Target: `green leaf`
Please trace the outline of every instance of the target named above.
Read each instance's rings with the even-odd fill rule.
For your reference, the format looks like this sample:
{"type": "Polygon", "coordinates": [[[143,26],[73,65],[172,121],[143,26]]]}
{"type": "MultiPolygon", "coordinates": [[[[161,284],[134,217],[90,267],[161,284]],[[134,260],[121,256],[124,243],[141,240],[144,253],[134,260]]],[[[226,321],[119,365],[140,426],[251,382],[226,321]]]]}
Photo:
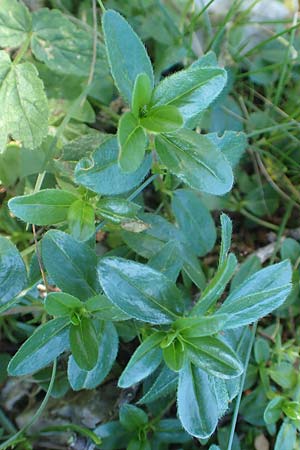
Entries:
{"type": "Polygon", "coordinates": [[[125,173],[130,173],[136,171],[141,165],[145,155],[147,141],[147,137],[137,118],[130,112],[126,112],[121,118],[118,125],[118,139],[120,150],[118,159],[120,167],[125,173]]]}
{"type": "Polygon", "coordinates": [[[300,244],[295,239],[289,238],[285,238],[282,244],[281,243],[280,254],[282,259],[290,259],[292,264],[294,265],[299,257],[300,255],[300,244]]]}
{"type": "Polygon", "coordinates": [[[296,428],[295,426],[286,420],[282,424],[276,439],[274,450],[289,450],[294,449],[296,442],[297,435],[296,428]]]}
{"type": "Polygon", "coordinates": [[[147,439],[145,440],[141,440],[137,438],[132,438],[134,439],[131,439],[126,449],[127,450],[151,450],[152,448],[150,443],[147,439]]]}
{"type": "Polygon", "coordinates": [[[254,254],[246,258],[240,266],[237,272],[234,276],[231,282],[230,289],[230,293],[234,290],[246,280],[250,276],[256,272],[262,267],[260,259],[254,254]]]}
{"type": "Polygon", "coordinates": [[[285,401],[282,407],[282,409],[285,415],[290,419],[294,421],[299,421],[300,419],[300,405],[299,401],[285,401]]]}
{"type": "Polygon", "coordinates": [[[146,176],[151,166],[151,155],[147,156],[140,167],[134,173],[124,173],[118,165],[118,154],[119,150],[117,138],[113,137],[108,139],[92,154],[90,158],[83,158],[77,165],[75,171],[75,178],[76,182],[83,185],[89,189],[102,195],[108,195],[110,196],[128,192],[137,186],[146,176]]]}
{"type": "Polygon", "coordinates": [[[154,107],[149,110],[145,117],[141,117],[140,124],[150,132],[159,133],[166,133],[173,132],[177,130],[182,127],[183,123],[183,119],[178,108],[172,105],[161,105],[163,106],[154,107]]]}
{"type": "Polygon", "coordinates": [[[257,364],[266,364],[270,357],[270,346],[268,342],[265,339],[261,338],[257,338],[254,345],[254,353],[255,359],[257,364]]]}
{"type": "Polygon", "coordinates": [[[229,250],[230,250],[232,234],[232,224],[231,220],[226,214],[222,213],[220,218],[221,222],[221,244],[219,260],[219,267],[223,264],[224,264],[228,256],[229,250]]]}
{"type": "Polygon", "coordinates": [[[225,155],[225,156],[233,168],[237,166],[246,149],[248,142],[245,134],[241,132],[231,131],[225,131],[221,137],[216,133],[210,133],[205,136],[225,155]]]}
{"type": "Polygon", "coordinates": [[[198,438],[205,439],[212,435],[218,423],[218,412],[216,399],[212,391],[209,383],[208,376],[204,371],[188,363],[186,363],[179,376],[179,381],[177,397],[178,407],[178,414],[181,422],[185,430],[190,434],[198,438]]]}
{"type": "Polygon", "coordinates": [[[176,372],[178,372],[182,367],[184,363],[185,359],[184,347],[183,346],[181,342],[177,339],[173,339],[173,340],[168,346],[163,348],[163,357],[166,364],[170,369],[176,372]]]}
{"type": "Polygon", "coordinates": [[[25,342],[11,360],[8,369],[9,374],[13,376],[18,376],[27,375],[36,372],[49,364],[62,353],[69,348],[69,340],[68,335],[70,322],[68,318],[57,318],[39,326],[35,331],[25,342]]]}
{"type": "Polygon", "coordinates": [[[88,371],[93,369],[96,365],[98,360],[99,340],[93,323],[91,319],[86,317],[81,317],[78,325],[71,324],[69,337],[71,350],[74,359],[80,368],[88,371]]]}
{"type": "Polygon", "coordinates": [[[169,241],[147,262],[149,266],[163,274],[172,281],[175,282],[183,265],[183,260],[182,258],[176,242],[174,241],[169,241]]]}
{"type": "Polygon", "coordinates": [[[164,364],[159,374],[155,379],[153,383],[144,395],[138,402],[140,404],[145,404],[150,403],[163,397],[168,395],[176,390],[178,382],[178,374],[171,370],[164,364]]]}
{"type": "Polygon", "coordinates": [[[160,159],[172,173],[189,186],[200,191],[216,195],[222,195],[231,190],[233,183],[233,175],[231,167],[223,154],[204,136],[190,130],[181,130],[171,135],[160,135],[156,137],[156,148],[160,159]]]}
{"type": "Polygon", "coordinates": [[[217,97],[223,89],[227,80],[227,75],[225,70],[217,67],[202,67],[196,62],[188,68],[163,79],[154,90],[151,102],[152,106],[169,105],[176,106],[180,111],[186,124],[197,117],[201,111],[205,110],[217,97]]]}
{"type": "Polygon", "coordinates": [[[104,295],[98,294],[98,295],[89,299],[85,303],[85,308],[90,312],[97,315],[101,320],[121,321],[130,319],[130,316],[129,316],[117,307],[104,295]]]}
{"type": "Polygon", "coordinates": [[[158,441],[165,443],[173,444],[184,443],[191,441],[191,436],[184,431],[180,422],[178,419],[174,419],[166,419],[160,420],[156,426],[155,437],[158,441]]]}
{"type": "Polygon", "coordinates": [[[137,430],[144,425],[148,424],[148,417],[146,413],[141,409],[133,405],[127,404],[123,404],[120,409],[119,416],[121,425],[128,431],[133,431],[137,430]]]}
{"type": "Polygon", "coordinates": [[[195,305],[192,310],[192,315],[201,315],[207,312],[217,301],[223,293],[228,283],[232,277],[236,269],[237,265],[237,260],[234,254],[230,253],[225,261],[218,269],[216,273],[212,279],[204,290],[200,298],[195,305]]]}
{"type": "Polygon", "coordinates": [[[156,324],[163,324],[170,323],[182,312],[183,302],[181,294],[178,288],[167,278],[162,274],[145,265],[124,259],[115,257],[108,257],[100,260],[98,267],[99,280],[104,291],[107,296],[113,303],[130,316],[139,320],[156,324]]]}
{"type": "Polygon", "coordinates": [[[285,261],[263,269],[257,272],[249,278],[240,286],[235,289],[227,298],[217,313],[225,313],[230,315],[230,319],[224,328],[231,329],[252,323],[279,307],[287,297],[291,290],[291,281],[292,273],[289,261],[285,261]]]}
{"type": "Polygon", "coordinates": [[[190,359],[192,363],[209,373],[217,377],[225,379],[237,377],[243,372],[243,367],[236,354],[230,347],[221,340],[219,338],[210,336],[210,337],[191,338],[185,339],[185,346],[188,358],[190,359]]]}
{"type": "Polygon", "coordinates": [[[196,255],[202,256],[211,251],[215,244],[216,238],[216,231],[213,219],[209,211],[203,204],[197,194],[191,191],[185,189],[175,190],[172,200],[172,209],[180,229],[184,234],[187,240],[191,245],[196,255]]]}
{"type": "Polygon", "coordinates": [[[271,400],[268,404],[264,412],[264,419],[266,424],[273,424],[277,422],[280,418],[282,414],[282,407],[285,400],[285,398],[280,396],[277,396],[271,400]]]}
{"type": "Polygon", "coordinates": [[[77,200],[77,196],[72,193],[64,190],[52,189],[46,189],[32,194],[15,197],[8,202],[8,206],[13,214],[25,222],[38,225],[49,225],[59,223],[67,219],[68,211],[73,202],[77,200]]]}
{"type": "Polygon", "coordinates": [[[118,350],[118,335],[113,324],[110,322],[103,322],[103,330],[101,336],[97,363],[93,369],[88,371],[81,369],[76,362],[73,356],[70,356],[68,364],[68,379],[73,390],[78,391],[82,389],[94,389],[104,380],[110,371],[116,358],[118,350]]]}
{"type": "Polygon", "coordinates": [[[71,295],[61,292],[57,292],[48,294],[45,300],[45,309],[48,314],[55,316],[62,316],[71,315],[72,311],[77,310],[83,307],[84,305],[79,299],[71,295]]]}
{"type": "Polygon", "coordinates": [[[77,241],[69,235],[57,230],[50,230],[45,235],[42,241],[41,250],[43,262],[46,270],[56,285],[63,291],[84,300],[95,295],[99,287],[96,275],[96,267],[97,261],[96,254],[85,244],[77,241]]]}
{"type": "Polygon", "coordinates": [[[160,348],[160,344],[165,335],[164,333],[156,332],[144,340],[140,346],[136,349],[119,379],[118,386],[122,388],[127,388],[139,382],[147,377],[156,370],[162,360],[162,352],[160,348]]]}
{"type": "Polygon", "coordinates": [[[137,118],[141,116],[151,99],[152,90],[151,81],[146,73],[140,73],[136,78],[134,85],[132,97],[132,103],[131,107],[133,115],[137,118]]]}
{"type": "Polygon", "coordinates": [[[77,199],[71,206],[68,211],[68,221],[69,229],[72,235],[76,240],[81,241],[86,241],[90,239],[94,235],[95,231],[95,215],[94,208],[88,203],[81,199],[77,199]]]}
{"type": "Polygon", "coordinates": [[[27,275],[25,265],[20,254],[14,245],[6,238],[0,236],[0,306],[4,305],[11,300],[23,290],[27,283],[27,275]]]}
{"type": "Polygon", "coordinates": [[[131,104],[135,81],[137,76],[141,73],[145,73],[148,77],[151,83],[151,87],[153,87],[153,71],[151,63],[143,44],[126,20],[118,13],[112,10],[108,10],[103,14],[102,21],[103,30],[111,71],[117,87],[121,94],[128,103],[131,104]]]}
{"type": "Polygon", "coordinates": [[[113,222],[118,223],[124,222],[129,220],[133,220],[137,218],[137,214],[141,208],[141,206],[125,199],[119,198],[112,198],[106,197],[108,198],[103,198],[98,202],[97,207],[97,211],[100,215],[113,222]]]}
{"type": "Polygon", "coordinates": [[[34,65],[28,62],[20,64],[12,64],[8,54],[4,51],[0,51],[0,103],[5,114],[2,114],[0,120],[0,153],[4,150],[9,135],[16,140],[21,141],[25,147],[32,149],[40,145],[47,134],[48,130],[48,104],[42,81],[39,79],[37,70],[34,65]]]}
{"type": "MultiPolygon", "coordinates": [[[[93,55],[93,39],[92,34],[82,29],[78,29],[66,16],[56,9],[49,10],[45,7],[34,12],[32,16],[33,20],[33,32],[31,40],[31,48],[33,53],[36,58],[44,63],[52,70],[59,73],[73,75],[80,77],[87,77],[90,71],[93,55]]],[[[97,56],[95,70],[96,73],[101,73],[102,67],[107,64],[104,58],[104,54],[103,50],[97,43],[97,56]]]]}
{"type": "Polygon", "coordinates": [[[22,44],[29,34],[31,30],[31,16],[28,10],[24,3],[16,0],[0,0],[0,47],[4,48],[7,47],[18,47],[22,44]]]}
{"type": "Polygon", "coordinates": [[[229,316],[225,314],[223,315],[218,315],[198,317],[184,317],[177,320],[173,325],[174,328],[179,331],[182,336],[187,339],[213,335],[217,333],[222,330],[224,324],[228,320],[229,316]]]}

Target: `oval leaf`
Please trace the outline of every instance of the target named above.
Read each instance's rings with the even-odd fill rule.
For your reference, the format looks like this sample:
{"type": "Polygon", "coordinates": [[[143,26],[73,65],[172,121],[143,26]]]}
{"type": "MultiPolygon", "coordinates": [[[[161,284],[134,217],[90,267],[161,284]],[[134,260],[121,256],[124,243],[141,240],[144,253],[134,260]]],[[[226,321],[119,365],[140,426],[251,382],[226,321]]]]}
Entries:
{"type": "Polygon", "coordinates": [[[120,149],[119,152],[118,161],[121,169],[126,173],[130,173],[136,171],[142,163],[144,158],[147,141],[147,137],[137,118],[130,112],[126,112],[121,118],[118,125],[118,140],[120,149]]]}
{"type": "Polygon", "coordinates": [[[82,317],[78,325],[71,325],[69,337],[70,341],[70,345],[73,357],[80,368],[87,371],[92,370],[96,365],[98,360],[98,356],[99,340],[95,328],[91,319],[90,318],[82,317]]]}

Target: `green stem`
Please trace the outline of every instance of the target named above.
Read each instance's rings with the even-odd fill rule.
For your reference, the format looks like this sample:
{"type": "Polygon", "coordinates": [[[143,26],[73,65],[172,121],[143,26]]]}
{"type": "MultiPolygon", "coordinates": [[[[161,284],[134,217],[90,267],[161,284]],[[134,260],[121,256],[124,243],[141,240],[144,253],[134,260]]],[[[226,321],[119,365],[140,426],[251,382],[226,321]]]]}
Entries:
{"type": "Polygon", "coordinates": [[[256,223],[260,225],[270,229],[274,231],[278,231],[280,227],[272,223],[259,218],[246,210],[247,209],[241,208],[240,211],[243,215],[251,220],[256,223]]]}
{"type": "Polygon", "coordinates": [[[45,396],[41,404],[36,412],[32,417],[30,421],[22,428],[10,438],[2,444],[0,446],[0,450],[4,450],[10,447],[35,423],[40,416],[44,410],[47,404],[50,397],[51,393],[54,383],[56,374],[56,371],[57,363],[55,358],[53,365],[53,367],[50,382],[45,396]]]}
{"type": "Polygon", "coordinates": [[[0,410],[0,422],[4,429],[10,433],[15,433],[17,430],[13,424],[7,417],[1,409],[0,410]]]}
{"type": "Polygon", "coordinates": [[[31,33],[29,33],[27,37],[22,46],[21,46],[14,59],[13,64],[14,65],[18,64],[21,60],[27,51],[29,47],[31,39],[31,33]]]}
{"type": "Polygon", "coordinates": [[[104,12],[105,14],[106,10],[103,4],[102,0],[98,0],[98,3],[102,11],[103,14],[104,12]]]}
{"type": "Polygon", "coordinates": [[[245,364],[245,368],[242,377],[240,390],[236,401],[231,427],[229,440],[227,450],[231,450],[233,442],[234,436],[240,405],[241,400],[245,381],[247,372],[247,369],[249,364],[251,353],[255,338],[257,326],[257,322],[253,325],[252,332],[251,341],[250,341],[246,357],[245,364]]]}
{"type": "Polygon", "coordinates": [[[294,202],[291,200],[288,205],[278,231],[276,243],[270,260],[270,264],[273,264],[275,260],[276,255],[280,247],[281,243],[281,238],[285,229],[287,223],[291,215],[294,206],[294,202]]]}

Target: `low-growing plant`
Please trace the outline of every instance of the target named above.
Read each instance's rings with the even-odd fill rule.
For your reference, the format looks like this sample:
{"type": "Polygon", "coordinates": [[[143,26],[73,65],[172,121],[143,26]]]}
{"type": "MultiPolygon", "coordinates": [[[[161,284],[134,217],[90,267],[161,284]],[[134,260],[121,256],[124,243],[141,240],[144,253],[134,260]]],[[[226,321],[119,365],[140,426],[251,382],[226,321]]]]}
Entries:
{"type": "MultiPolygon", "coordinates": [[[[96,388],[113,372],[121,389],[136,389],[137,406],[124,402],[115,418],[99,425],[89,436],[102,449],[166,449],[172,444],[193,446],[192,437],[206,443],[234,398],[241,395],[255,333],[248,326],[282,305],[291,292],[292,269],[288,260],[257,270],[238,271],[237,257],[231,252],[232,222],[226,214],[220,214],[221,234],[217,268],[208,274],[199,259],[215,248],[217,232],[212,215],[201,199],[200,192],[221,196],[231,191],[235,168],[246,147],[246,137],[242,132],[226,131],[221,137],[214,133],[202,134],[197,126],[205,110],[217,101],[227,82],[227,71],[219,66],[215,54],[210,52],[183,69],[161,79],[154,71],[144,45],[128,23],[118,12],[101,7],[104,43],[98,40],[95,2],[93,2],[94,33],[81,28],[58,10],[40,9],[31,14],[22,2],[1,0],[0,25],[1,64],[0,97],[5,113],[1,119],[1,159],[0,178],[7,185],[8,205],[3,222],[8,228],[13,216],[17,218],[11,240],[21,246],[23,257],[8,237],[0,237],[1,313],[17,305],[39,313],[38,324],[8,363],[9,376],[39,375],[52,363],[53,369],[47,396],[53,390],[57,361],[69,387],[76,391],[96,388]],[[100,133],[86,124],[95,122],[95,108],[105,102],[96,91],[101,82],[113,89],[109,71],[123,101],[121,116],[111,110],[108,114],[113,125],[109,133],[100,133]],[[127,350],[117,363],[119,340],[127,350]],[[151,186],[155,194],[148,200],[141,193],[151,186]],[[178,418],[165,416],[176,404],[178,418]],[[27,157],[34,169],[22,166],[27,157]]],[[[283,412],[290,418],[299,412],[292,398],[275,397],[264,412],[270,423],[283,412]],[[274,403],[277,409],[269,421],[274,403]]],[[[26,430],[22,430],[0,447],[5,448],[15,443],[26,430]]]]}

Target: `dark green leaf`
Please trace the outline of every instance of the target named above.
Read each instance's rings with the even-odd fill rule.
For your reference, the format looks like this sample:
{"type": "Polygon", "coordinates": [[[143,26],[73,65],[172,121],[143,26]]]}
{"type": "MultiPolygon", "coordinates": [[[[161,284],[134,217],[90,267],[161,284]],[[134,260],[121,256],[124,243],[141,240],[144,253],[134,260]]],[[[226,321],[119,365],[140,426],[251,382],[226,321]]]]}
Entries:
{"type": "Polygon", "coordinates": [[[68,214],[68,221],[69,229],[72,235],[76,240],[81,241],[86,241],[90,239],[94,235],[95,231],[95,217],[94,208],[90,204],[83,200],[79,199],[74,202],[69,209],[68,214]]]}
{"type": "Polygon", "coordinates": [[[184,348],[181,342],[177,339],[173,339],[173,340],[168,346],[163,348],[163,357],[166,364],[170,369],[176,372],[178,372],[182,367],[184,363],[185,357],[184,348]]]}
{"type": "Polygon", "coordinates": [[[96,366],[98,359],[99,343],[99,339],[96,332],[94,325],[91,319],[85,317],[81,317],[78,325],[71,325],[69,337],[70,341],[71,352],[74,359],[80,368],[87,371],[92,370],[96,366]]]}
{"type": "Polygon", "coordinates": [[[160,343],[164,337],[164,333],[156,332],[144,340],[134,353],[118,381],[118,387],[127,388],[139,382],[149,376],[158,367],[162,360],[162,352],[160,348],[160,343]]]}
{"type": "Polygon", "coordinates": [[[47,313],[54,316],[61,316],[70,315],[73,311],[78,310],[85,305],[77,298],[71,295],[61,292],[56,292],[48,294],[45,300],[45,308],[47,313]]]}
{"type": "Polygon", "coordinates": [[[90,312],[97,315],[101,320],[121,321],[126,320],[131,318],[111,302],[105,295],[98,294],[98,295],[89,299],[85,303],[85,308],[90,312]]]}
{"type": "Polygon", "coordinates": [[[230,219],[226,214],[222,213],[220,218],[221,222],[221,244],[219,260],[219,266],[222,266],[223,262],[224,264],[226,260],[227,259],[231,244],[232,232],[232,223],[230,219]]]}
{"type": "Polygon", "coordinates": [[[70,322],[68,318],[56,318],[38,327],[35,331],[20,348],[9,363],[8,370],[9,374],[13,376],[19,376],[31,374],[41,369],[49,364],[62,353],[69,348],[69,340],[68,335],[70,322]]]}
{"type": "Polygon", "coordinates": [[[70,356],[68,364],[68,379],[73,390],[77,391],[83,389],[94,389],[104,380],[110,371],[117,355],[118,349],[118,336],[114,326],[111,322],[105,322],[103,325],[103,329],[100,342],[98,358],[96,365],[92,370],[87,371],[80,368],[75,361],[74,357],[70,356]]]}
{"type": "Polygon", "coordinates": [[[146,413],[141,409],[133,405],[127,404],[123,404],[120,409],[119,416],[121,425],[126,429],[129,431],[133,431],[137,430],[148,422],[148,417],[146,413]]]}
{"type": "Polygon", "coordinates": [[[216,195],[222,195],[228,192],[232,188],[233,180],[233,175],[231,167],[225,157],[205,136],[189,130],[179,130],[176,134],[168,135],[161,135],[156,138],[156,148],[160,159],[174,175],[191,187],[197,190],[216,195]]]}
{"type": "Polygon", "coordinates": [[[128,103],[131,104],[133,91],[136,78],[139,74],[144,73],[148,76],[151,82],[153,88],[153,72],[151,63],[146,51],[141,41],[126,20],[119,14],[112,10],[107,10],[104,14],[102,20],[103,30],[109,62],[112,74],[116,84],[121,94],[128,103]]]}
{"type": "Polygon", "coordinates": [[[211,374],[224,379],[236,377],[242,373],[243,367],[236,354],[230,347],[217,337],[211,337],[190,338],[184,340],[188,358],[197,366],[211,374]]]}
{"type": "Polygon", "coordinates": [[[160,272],[172,281],[175,282],[183,265],[183,260],[181,256],[180,252],[178,248],[177,242],[173,241],[169,241],[149,260],[148,264],[154,269],[160,272]]]}
{"type": "Polygon", "coordinates": [[[96,267],[97,261],[96,254],[85,244],[77,241],[67,234],[57,230],[49,230],[43,238],[41,247],[43,263],[47,272],[51,277],[55,284],[62,290],[83,300],[95,295],[99,287],[96,275],[96,267]]]}
{"type": "Polygon", "coordinates": [[[188,68],[163,79],[155,89],[153,93],[151,104],[154,106],[167,105],[171,105],[175,106],[180,110],[185,122],[190,122],[197,117],[199,113],[205,109],[213,102],[223,89],[227,80],[227,75],[225,70],[217,67],[202,67],[196,63],[188,68]]]}
{"type": "Polygon", "coordinates": [[[172,105],[164,105],[160,106],[151,108],[145,117],[141,117],[140,124],[149,131],[156,133],[166,133],[173,132],[179,129],[183,124],[183,119],[178,108],[172,105]]]}
{"type": "Polygon", "coordinates": [[[246,258],[240,266],[237,272],[234,276],[231,282],[230,289],[230,293],[234,290],[239,286],[248,278],[256,272],[262,267],[260,259],[254,254],[246,258]]]}
{"type": "Polygon", "coordinates": [[[220,315],[197,317],[187,317],[181,318],[176,321],[173,326],[177,330],[179,330],[181,335],[186,339],[199,337],[208,336],[215,334],[222,330],[224,323],[228,320],[229,316],[225,314],[224,315],[220,315]]]}
{"type": "Polygon", "coordinates": [[[126,313],[132,317],[145,322],[163,324],[170,323],[182,312],[183,302],[181,294],[177,287],[167,278],[162,274],[145,265],[124,259],[115,257],[110,257],[100,260],[98,267],[99,280],[104,291],[108,298],[117,306],[126,313]]]}
{"type": "Polygon", "coordinates": [[[73,202],[77,201],[77,197],[72,193],[64,190],[50,189],[46,189],[35,193],[12,198],[9,202],[8,205],[14,215],[26,222],[37,225],[49,225],[61,222],[67,219],[68,211],[73,202]]]}
{"type": "Polygon", "coordinates": [[[217,425],[218,419],[218,413],[216,400],[209,383],[207,374],[202,370],[188,363],[186,363],[179,376],[179,383],[177,396],[178,408],[178,414],[181,422],[186,431],[195,437],[203,439],[208,438],[214,431],[217,425]]]}
{"type": "Polygon", "coordinates": [[[138,205],[125,199],[119,198],[112,198],[106,197],[108,198],[103,198],[98,202],[97,207],[97,212],[102,216],[116,223],[120,223],[125,221],[129,221],[131,219],[136,219],[138,211],[142,208],[138,205]]]}
{"type": "Polygon", "coordinates": [[[143,404],[150,403],[163,397],[168,395],[176,390],[178,382],[178,374],[171,370],[165,365],[163,365],[162,369],[159,374],[157,378],[155,379],[153,383],[144,395],[137,403],[143,404]]]}
{"type": "Polygon", "coordinates": [[[138,185],[146,176],[151,166],[151,155],[147,156],[140,167],[134,172],[129,174],[122,171],[118,164],[118,155],[119,151],[118,142],[116,136],[108,139],[92,154],[90,158],[83,158],[77,165],[75,171],[75,176],[76,182],[102,195],[116,195],[130,191],[138,185]]]}
{"type": "Polygon", "coordinates": [[[27,275],[25,266],[20,254],[14,245],[5,237],[0,237],[0,307],[11,300],[18,294],[19,294],[26,285],[27,281],[27,275]]]}
{"type": "Polygon", "coordinates": [[[280,306],[291,291],[291,278],[292,274],[290,264],[288,260],[263,269],[257,272],[249,278],[240,286],[235,289],[227,298],[217,313],[225,313],[230,315],[230,319],[224,328],[231,329],[252,323],[280,306]]]}
{"type": "Polygon", "coordinates": [[[126,112],[121,118],[118,125],[118,139],[120,150],[118,160],[120,167],[124,173],[131,173],[136,171],[141,165],[144,159],[147,141],[147,137],[137,118],[130,112],[126,112]]]}
{"type": "Polygon", "coordinates": [[[197,194],[191,191],[185,189],[175,190],[172,200],[172,208],[178,224],[181,230],[192,247],[196,255],[202,256],[212,250],[216,240],[216,231],[214,222],[209,211],[203,204],[197,194]]]}

